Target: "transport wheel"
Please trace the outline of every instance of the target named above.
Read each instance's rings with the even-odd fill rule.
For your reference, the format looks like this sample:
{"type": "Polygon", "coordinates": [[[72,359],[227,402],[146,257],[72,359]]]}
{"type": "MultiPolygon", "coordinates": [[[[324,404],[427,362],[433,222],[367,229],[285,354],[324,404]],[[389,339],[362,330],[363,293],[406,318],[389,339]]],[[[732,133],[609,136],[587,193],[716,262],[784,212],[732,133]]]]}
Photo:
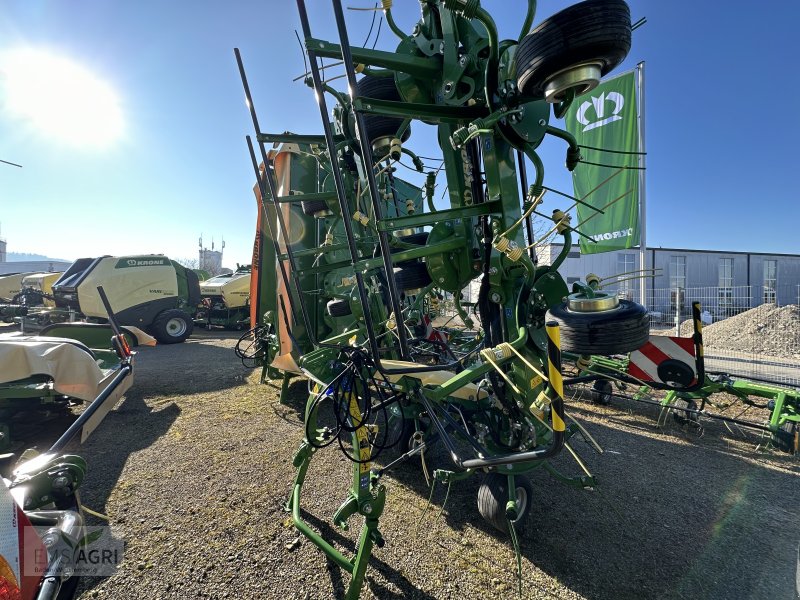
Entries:
{"type": "Polygon", "coordinates": [[[168,344],[184,342],[192,333],[194,325],[192,319],[185,313],[178,309],[170,309],[159,314],[154,321],[151,327],[154,336],[159,343],[168,344]]]}
{"type": "MultiPolygon", "coordinates": [[[[356,84],[358,95],[379,100],[402,101],[393,77],[384,77],[364,76],[356,84]]],[[[403,121],[401,118],[370,114],[364,113],[364,121],[369,141],[374,142],[383,137],[394,138],[403,121]]],[[[400,141],[406,142],[411,133],[411,127],[407,126],[400,141]]]]}
{"type": "Polygon", "coordinates": [[[308,201],[301,201],[301,205],[303,213],[310,216],[315,216],[324,217],[330,215],[331,212],[327,204],[324,200],[310,200],[308,201]]]}
{"type": "Polygon", "coordinates": [[[590,394],[591,401],[596,404],[605,405],[609,405],[611,402],[613,391],[612,385],[610,381],[605,379],[599,379],[594,382],[590,394]]]}
{"type": "Polygon", "coordinates": [[[617,308],[593,312],[582,312],[570,310],[568,301],[554,307],[547,312],[546,321],[554,320],[559,323],[562,350],[586,355],[597,354],[602,355],[623,354],[636,350],[646,343],[649,337],[649,317],[647,311],[642,305],[626,300],[619,300],[617,308]]]}
{"type": "Polygon", "coordinates": [[[417,245],[425,245],[427,242],[429,236],[429,232],[420,232],[404,236],[400,236],[398,239],[405,243],[417,245]]]}
{"type": "Polygon", "coordinates": [[[523,96],[535,99],[545,98],[552,103],[563,100],[568,89],[575,88],[576,96],[585,93],[596,87],[601,77],[607,74],[624,60],[631,48],[631,30],[630,9],[623,0],[588,0],[569,7],[548,18],[534,29],[520,42],[516,57],[518,67],[516,80],[523,96]]]}
{"type": "Polygon", "coordinates": [[[787,421],[773,434],[772,439],[773,445],[781,451],[794,455],[800,451],[800,429],[796,422],[787,421]]]}
{"type": "Polygon", "coordinates": [[[352,312],[349,301],[345,300],[335,299],[329,301],[326,306],[328,314],[333,317],[339,317],[351,315],[352,312]]]}
{"type": "MultiPolygon", "coordinates": [[[[494,472],[486,475],[478,491],[477,501],[479,513],[491,526],[504,533],[509,533],[508,520],[506,514],[506,505],[509,499],[508,488],[508,476],[494,472]]],[[[514,479],[516,487],[515,495],[518,515],[512,522],[518,535],[524,534],[528,516],[531,510],[533,495],[533,488],[528,478],[518,474],[514,479]]]]}
{"type": "Polygon", "coordinates": [[[673,415],[674,420],[680,425],[693,424],[699,424],[699,417],[697,413],[686,412],[685,409],[693,410],[697,410],[698,407],[696,402],[691,399],[687,400],[679,398],[672,403],[673,415]]]}
{"type": "Polygon", "coordinates": [[[405,262],[400,266],[394,268],[394,275],[398,289],[402,291],[407,291],[420,289],[430,284],[432,280],[425,264],[420,262],[405,262]]]}

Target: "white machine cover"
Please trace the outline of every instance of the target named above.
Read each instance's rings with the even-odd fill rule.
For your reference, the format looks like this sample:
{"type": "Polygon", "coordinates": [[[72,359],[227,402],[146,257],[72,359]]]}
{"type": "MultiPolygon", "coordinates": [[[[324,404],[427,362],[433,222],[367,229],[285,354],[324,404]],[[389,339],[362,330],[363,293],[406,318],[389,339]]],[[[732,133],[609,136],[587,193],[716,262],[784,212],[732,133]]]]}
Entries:
{"type": "Polygon", "coordinates": [[[46,375],[53,379],[55,392],[87,401],[93,400],[105,386],[105,377],[109,374],[103,372],[85,346],[73,340],[35,336],[22,336],[8,337],[0,336],[0,384],[11,382],[37,375],[46,375]]]}

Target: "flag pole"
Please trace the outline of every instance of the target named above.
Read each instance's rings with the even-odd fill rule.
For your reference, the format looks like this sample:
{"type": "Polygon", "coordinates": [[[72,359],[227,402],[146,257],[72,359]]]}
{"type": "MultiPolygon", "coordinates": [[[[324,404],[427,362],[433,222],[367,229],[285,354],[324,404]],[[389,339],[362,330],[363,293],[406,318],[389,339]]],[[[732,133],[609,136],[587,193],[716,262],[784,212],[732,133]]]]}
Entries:
{"type": "MultiPolygon", "coordinates": [[[[644,108],[645,104],[644,87],[644,60],[637,64],[637,116],[639,151],[638,160],[639,172],[639,195],[640,231],[639,268],[643,270],[647,269],[646,246],[646,212],[645,145],[645,133],[644,108]]],[[[646,279],[641,279],[640,284],[640,303],[647,307],[646,286],[646,279]]]]}

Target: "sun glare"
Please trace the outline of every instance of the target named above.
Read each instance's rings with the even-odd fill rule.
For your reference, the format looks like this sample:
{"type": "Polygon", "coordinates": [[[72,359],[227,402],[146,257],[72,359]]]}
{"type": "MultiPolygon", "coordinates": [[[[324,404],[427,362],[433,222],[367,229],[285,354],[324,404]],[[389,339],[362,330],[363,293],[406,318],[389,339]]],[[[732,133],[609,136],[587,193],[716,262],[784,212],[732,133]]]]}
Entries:
{"type": "Polygon", "coordinates": [[[117,95],[110,85],[100,79],[84,67],[66,58],[39,49],[18,49],[0,53],[0,109],[10,117],[28,121],[46,136],[77,146],[107,147],[122,135],[124,126],[122,113],[117,95]]]}

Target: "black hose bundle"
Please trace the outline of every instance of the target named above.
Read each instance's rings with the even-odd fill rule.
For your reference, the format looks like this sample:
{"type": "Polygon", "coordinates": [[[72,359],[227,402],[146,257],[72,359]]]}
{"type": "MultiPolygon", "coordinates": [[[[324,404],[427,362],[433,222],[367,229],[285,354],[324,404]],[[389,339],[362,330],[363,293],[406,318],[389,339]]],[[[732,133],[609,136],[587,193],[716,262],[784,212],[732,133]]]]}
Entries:
{"type": "Polygon", "coordinates": [[[365,349],[357,347],[343,347],[340,352],[335,364],[340,371],[332,381],[314,397],[308,411],[309,416],[316,416],[322,403],[329,399],[336,424],[335,431],[317,429],[326,439],[321,443],[309,426],[317,419],[307,418],[305,432],[309,444],[316,448],[324,448],[337,441],[342,452],[349,460],[361,464],[375,460],[382,451],[398,444],[402,435],[402,428],[396,439],[388,441],[389,406],[401,399],[402,394],[396,392],[384,375],[376,380],[377,369],[370,355],[365,349]],[[367,440],[370,450],[369,458],[360,459],[353,456],[344,444],[362,437],[367,440]],[[380,416],[385,426],[376,428],[380,416]],[[366,430],[366,436],[359,436],[360,430],[366,430]]]}
{"type": "Polygon", "coordinates": [[[241,335],[234,349],[235,354],[241,361],[245,368],[256,368],[267,355],[268,343],[267,338],[270,331],[270,327],[265,325],[257,325],[241,335]]]}

